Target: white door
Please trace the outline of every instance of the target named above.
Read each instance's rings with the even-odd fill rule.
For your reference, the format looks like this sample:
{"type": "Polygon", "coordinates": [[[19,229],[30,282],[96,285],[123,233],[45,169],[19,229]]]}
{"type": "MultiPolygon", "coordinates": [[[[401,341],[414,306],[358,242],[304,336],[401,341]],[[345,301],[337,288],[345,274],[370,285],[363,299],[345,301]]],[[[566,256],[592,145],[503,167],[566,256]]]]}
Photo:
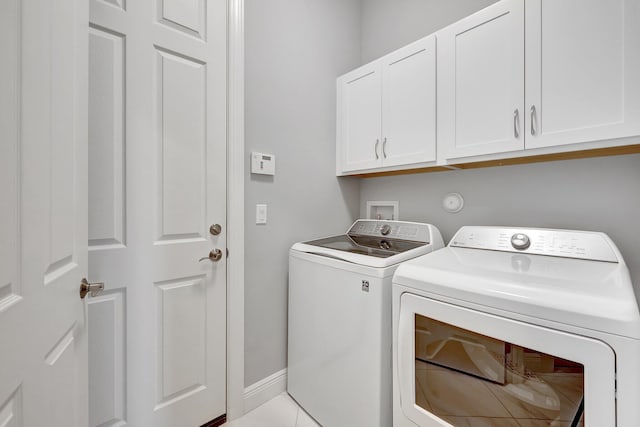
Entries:
{"type": "Polygon", "coordinates": [[[383,80],[382,89],[382,137],[382,154],[384,166],[391,166],[436,161],[436,36],[431,36],[409,45],[383,58],[382,69],[383,80]]]}
{"type": "Polygon", "coordinates": [[[89,301],[90,334],[89,351],[92,358],[90,370],[90,425],[129,425],[137,427],[197,427],[225,413],[226,247],[226,0],[138,0],[90,0],[89,145],[89,269],[92,280],[105,281],[106,293],[89,301]],[[221,259],[215,262],[205,258],[218,247],[221,259]],[[222,226],[218,235],[209,232],[213,223],[222,226]]]}
{"type": "Polygon", "coordinates": [[[527,105],[525,127],[527,148],[534,148],[625,137],[640,133],[640,36],[640,28],[637,23],[640,16],[640,5],[635,0],[562,0],[527,0],[526,5],[526,95],[527,105]]]}
{"type": "Polygon", "coordinates": [[[86,275],[87,262],[86,111],[86,23],[88,12],[84,1],[7,0],[0,3],[0,76],[0,236],[0,426],[28,426],[83,427],[87,425],[87,340],[85,303],[79,297],[80,280],[86,275]]]}
{"type": "Polygon", "coordinates": [[[340,145],[338,149],[342,151],[342,171],[354,171],[380,167],[382,163],[381,119],[382,109],[381,87],[382,83],[380,63],[376,62],[366,65],[343,76],[338,81],[338,128],[340,145]]]}
{"type": "Polygon", "coordinates": [[[524,0],[503,0],[451,25],[437,34],[438,42],[438,138],[445,150],[444,157],[449,159],[519,150],[524,149],[524,135],[522,131],[524,98],[524,0]]]}

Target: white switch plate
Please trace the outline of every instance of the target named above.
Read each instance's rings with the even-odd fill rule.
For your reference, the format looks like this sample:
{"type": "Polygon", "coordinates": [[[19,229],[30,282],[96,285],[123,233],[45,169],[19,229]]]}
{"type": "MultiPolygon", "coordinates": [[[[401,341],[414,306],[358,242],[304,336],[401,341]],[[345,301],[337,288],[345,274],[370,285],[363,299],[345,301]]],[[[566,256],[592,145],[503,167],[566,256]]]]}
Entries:
{"type": "Polygon", "coordinates": [[[256,152],[251,152],[251,173],[257,174],[270,175],[275,175],[275,157],[273,154],[269,154],[256,152]]]}
{"type": "Polygon", "coordinates": [[[265,204],[257,204],[256,207],[256,224],[266,224],[267,222],[267,205],[265,204]]]}

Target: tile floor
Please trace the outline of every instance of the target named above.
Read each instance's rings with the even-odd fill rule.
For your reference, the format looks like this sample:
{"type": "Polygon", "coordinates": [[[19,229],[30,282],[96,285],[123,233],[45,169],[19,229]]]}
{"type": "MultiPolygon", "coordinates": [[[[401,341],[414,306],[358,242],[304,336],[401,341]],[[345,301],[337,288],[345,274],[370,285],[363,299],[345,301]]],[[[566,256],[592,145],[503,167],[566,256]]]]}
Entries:
{"type": "Polygon", "coordinates": [[[225,427],[320,427],[305,411],[301,409],[293,399],[285,392],[238,419],[223,425],[225,427]]]}
{"type": "MultiPolygon", "coordinates": [[[[445,411],[440,416],[459,427],[469,426],[518,427],[570,427],[570,417],[554,412],[552,417],[531,415],[531,405],[523,405],[521,401],[503,391],[500,386],[440,367],[416,360],[416,371],[418,384],[416,400],[418,404],[431,411],[438,407],[438,411],[445,411]],[[483,400],[481,417],[469,417],[468,414],[478,410],[478,408],[465,408],[464,402],[475,402],[479,397],[483,400]],[[447,411],[447,402],[456,402],[456,404],[447,411]],[[456,395],[442,401],[442,397],[450,393],[456,395]],[[426,387],[426,380],[429,375],[433,378],[429,380],[430,387],[426,387]],[[431,392],[435,385],[437,393],[431,392]],[[461,414],[455,413],[462,410],[461,414]],[[548,420],[555,418],[553,422],[548,420]]],[[[224,425],[224,427],[321,427],[285,392],[240,418],[224,425]]],[[[582,377],[571,374],[548,374],[542,375],[548,384],[552,384],[558,393],[563,408],[569,408],[572,416],[576,405],[583,394],[582,377]]]]}
{"type": "MultiPolygon", "coordinates": [[[[582,375],[569,373],[551,373],[538,375],[543,381],[539,380],[517,385],[511,384],[504,386],[476,378],[469,375],[416,360],[416,378],[418,385],[416,389],[416,403],[458,427],[486,426],[499,427],[569,427],[584,393],[582,375]],[[532,399],[539,394],[540,398],[537,405],[532,404],[527,398],[532,399]],[[547,409],[541,402],[554,406],[547,409]],[[547,400],[542,399],[548,396],[547,400]]],[[[581,420],[579,426],[583,427],[585,423],[581,420]]]]}

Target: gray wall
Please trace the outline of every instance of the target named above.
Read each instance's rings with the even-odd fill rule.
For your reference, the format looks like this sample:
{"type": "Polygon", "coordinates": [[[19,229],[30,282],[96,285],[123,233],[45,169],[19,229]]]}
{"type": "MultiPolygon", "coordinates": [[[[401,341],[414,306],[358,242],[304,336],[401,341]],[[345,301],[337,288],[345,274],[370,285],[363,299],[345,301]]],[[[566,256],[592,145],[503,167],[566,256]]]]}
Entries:
{"type": "Polygon", "coordinates": [[[494,2],[494,0],[247,0],[245,5],[246,41],[246,138],[245,225],[246,229],[245,316],[245,384],[250,385],[286,367],[287,278],[288,250],[293,242],[336,233],[344,229],[358,216],[364,216],[366,200],[399,200],[401,219],[430,222],[440,227],[447,241],[460,226],[467,224],[495,224],[600,230],[608,233],[619,246],[636,279],[640,282],[640,226],[637,220],[640,209],[640,155],[626,156],[370,179],[335,178],[335,77],[437,30],[494,2]],[[277,156],[277,176],[270,178],[249,175],[249,154],[252,150],[271,153],[277,156]],[[461,192],[465,198],[465,209],[457,214],[448,214],[441,207],[442,196],[451,191],[461,192]],[[269,224],[255,226],[255,206],[258,202],[269,205],[269,224]]]}
{"type": "MultiPolygon", "coordinates": [[[[548,163],[368,179],[361,182],[361,215],[365,215],[366,200],[399,200],[400,219],[431,222],[439,227],[447,242],[461,225],[512,225],[594,230],[607,232],[621,250],[636,282],[636,296],[640,287],[640,190],[640,155],[552,162],[548,163]],[[466,200],[464,210],[457,214],[448,214],[441,207],[442,197],[449,192],[460,192],[466,200]]],[[[374,59],[400,47],[413,40],[426,35],[494,2],[487,0],[362,0],[362,28],[361,37],[363,62],[374,59]]]]}
{"type": "Polygon", "coordinates": [[[359,214],[359,179],[335,178],[335,78],[360,64],[360,0],[247,0],[245,4],[246,46],[245,65],[246,69],[245,126],[246,137],[245,226],[245,384],[250,385],[286,367],[287,291],[288,250],[293,242],[344,231],[359,214]],[[252,150],[276,155],[276,177],[250,176],[249,156],[252,150]],[[255,207],[256,203],[266,203],[268,207],[268,225],[255,225],[255,207]]]}
{"type": "Polygon", "coordinates": [[[467,170],[364,179],[361,184],[361,214],[365,215],[366,200],[399,200],[399,219],[432,223],[440,228],[446,243],[462,225],[495,225],[540,227],[603,231],[611,237],[622,253],[636,282],[640,281],[640,190],[640,155],[630,155],[467,170]],[[446,213],[442,207],[442,197],[449,192],[459,192],[465,201],[463,210],[456,214],[446,213]]]}
{"type": "Polygon", "coordinates": [[[361,0],[362,8],[361,34],[362,50],[362,62],[366,63],[407,44],[434,32],[497,1],[498,0],[361,0]]]}

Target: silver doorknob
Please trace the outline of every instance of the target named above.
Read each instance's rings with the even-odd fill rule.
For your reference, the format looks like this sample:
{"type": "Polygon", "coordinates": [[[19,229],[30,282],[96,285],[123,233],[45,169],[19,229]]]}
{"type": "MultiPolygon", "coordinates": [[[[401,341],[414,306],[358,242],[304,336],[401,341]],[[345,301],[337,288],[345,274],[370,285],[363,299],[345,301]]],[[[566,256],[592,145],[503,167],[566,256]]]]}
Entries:
{"type": "Polygon", "coordinates": [[[84,299],[89,292],[91,297],[95,297],[104,290],[104,283],[99,282],[95,283],[89,283],[86,278],[82,278],[80,286],[79,294],[81,299],[84,299]]]}
{"type": "Polygon", "coordinates": [[[218,235],[221,233],[222,227],[220,224],[214,224],[210,226],[209,230],[211,235],[218,235]]]}
{"type": "Polygon", "coordinates": [[[200,258],[199,261],[200,262],[207,259],[213,262],[215,262],[219,261],[222,257],[222,252],[221,250],[216,248],[216,249],[210,251],[209,255],[206,257],[200,258]]]}

